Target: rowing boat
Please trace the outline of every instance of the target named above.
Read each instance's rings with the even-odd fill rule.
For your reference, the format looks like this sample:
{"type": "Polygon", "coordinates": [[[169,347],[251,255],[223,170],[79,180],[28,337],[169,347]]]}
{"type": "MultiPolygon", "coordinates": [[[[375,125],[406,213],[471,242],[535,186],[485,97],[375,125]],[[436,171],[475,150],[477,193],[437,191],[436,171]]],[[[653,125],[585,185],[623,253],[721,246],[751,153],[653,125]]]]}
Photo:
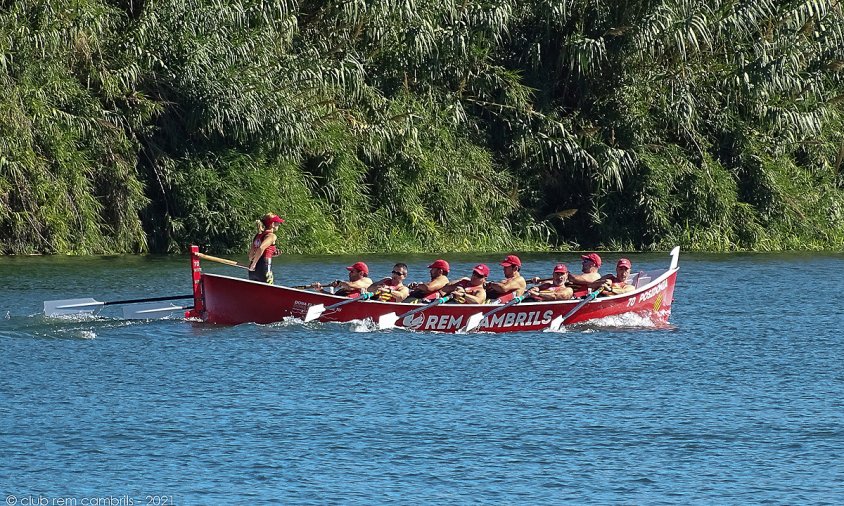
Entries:
{"type": "MultiPolygon", "coordinates": [[[[194,306],[185,316],[221,325],[235,325],[245,323],[269,324],[292,318],[304,319],[310,307],[321,305],[327,309],[318,317],[321,322],[349,322],[359,320],[377,321],[387,315],[407,313],[419,305],[381,301],[372,299],[341,305],[335,309],[328,308],[348,299],[336,295],[285,286],[273,285],[222,275],[202,272],[198,246],[191,246],[191,254],[194,306]]],[[[634,291],[612,296],[596,298],[585,303],[581,300],[542,302],[524,302],[513,304],[484,318],[477,330],[488,332],[534,331],[546,329],[554,323],[574,324],[613,316],[634,315],[658,326],[667,325],[670,314],[678,268],[679,251],[678,247],[672,250],[669,269],[637,273],[633,280],[636,287],[634,291]]],[[[395,321],[395,326],[413,330],[452,333],[464,328],[473,315],[490,313],[497,306],[489,304],[439,304],[395,321]]]]}

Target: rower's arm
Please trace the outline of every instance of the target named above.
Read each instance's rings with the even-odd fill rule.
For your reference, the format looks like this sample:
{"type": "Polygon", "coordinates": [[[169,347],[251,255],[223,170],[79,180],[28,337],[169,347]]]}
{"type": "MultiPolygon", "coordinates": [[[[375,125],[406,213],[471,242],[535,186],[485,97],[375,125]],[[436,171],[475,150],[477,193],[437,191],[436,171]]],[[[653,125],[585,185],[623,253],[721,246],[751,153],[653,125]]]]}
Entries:
{"type": "Polygon", "coordinates": [[[340,289],[348,291],[355,290],[359,290],[366,291],[372,283],[372,279],[365,277],[354,281],[344,281],[339,283],[338,286],[340,289]]]}
{"type": "Polygon", "coordinates": [[[608,295],[617,295],[629,292],[635,290],[635,286],[628,283],[624,284],[626,285],[620,287],[618,286],[611,286],[609,290],[605,290],[604,293],[608,295]]]}
{"type": "Polygon", "coordinates": [[[375,292],[380,288],[386,285],[392,279],[388,278],[384,278],[380,280],[371,284],[367,289],[367,291],[371,292],[375,292]]]}
{"type": "Polygon", "coordinates": [[[403,285],[402,286],[392,290],[392,295],[396,302],[401,302],[409,296],[409,288],[403,285]]]}
{"type": "Polygon", "coordinates": [[[519,276],[518,277],[514,276],[513,278],[509,278],[502,281],[489,283],[486,287],[487,290],[495,293],[502,294],[508,293],[512,291],[516,291],[518,296],[525,292],[526,284],[523,277],[519,276]]]}
{"type": "MultiPolygon", "coordinates": [[[[462,281],[467,281],[471,278],[463,277],[463,278],[445,285],[438,290],[444,295],[446,295],[453,292],[457,289],[462,287],[458,284],[462,281]]],[[[421,285],[418,289],[422,289],[421,285]]]]}
{"type": "Polygon", "coordinates": [[[483,304],[486,300],[486,294],[485,290],[479,290],[474,293],[465,293],[464,298],[468,303],[477,304],[483,304]]]}
{"type": "Polygon", "coordinates": [[[608,274],[603,276],[596,280],[591,282],[585,283],[585,286],[592,290],[600,288],[604,286],[609,282],[610,284],[614,281],[614,277],[608,274]]]}
{"type": "Polygon", "coordinates": [[[571,299],[573,295],[573,290],[567,287],[566,288],[555,291],[539,292],[544,296],[544,300],[548,301],[567,300],[571,299]]]}
{"type": "Polygon", "coordinates": [[[432,281],[425,283],[419,283],[414,286],[414,289],[419,290],[423,292],[430,293],[440,290],[448,284],[448,278],[445,276],[439,276],[432,281]]]}
{"type": "Polygon", "coordinates": [[[265,250],[275,242],[276,238],[275,234],[269,233],[263,240],[258,248],[253,249],[251,252],[252,254],[249,259],[250,263],[250,270],[254,270],[255,266],[263,254],[265,250]]]}

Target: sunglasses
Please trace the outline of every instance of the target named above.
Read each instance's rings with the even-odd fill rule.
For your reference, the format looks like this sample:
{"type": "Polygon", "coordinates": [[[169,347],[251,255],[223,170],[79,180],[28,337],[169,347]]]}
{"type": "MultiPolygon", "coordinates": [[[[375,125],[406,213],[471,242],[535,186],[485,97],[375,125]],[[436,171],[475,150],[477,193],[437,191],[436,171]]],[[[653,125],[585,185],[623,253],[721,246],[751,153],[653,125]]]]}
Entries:
{"type": "Polygon", "coordinates": [[[391,271],[391,273],[400,276],[405,276],[406,274],[402,272],[396,271],[391,271]]]}

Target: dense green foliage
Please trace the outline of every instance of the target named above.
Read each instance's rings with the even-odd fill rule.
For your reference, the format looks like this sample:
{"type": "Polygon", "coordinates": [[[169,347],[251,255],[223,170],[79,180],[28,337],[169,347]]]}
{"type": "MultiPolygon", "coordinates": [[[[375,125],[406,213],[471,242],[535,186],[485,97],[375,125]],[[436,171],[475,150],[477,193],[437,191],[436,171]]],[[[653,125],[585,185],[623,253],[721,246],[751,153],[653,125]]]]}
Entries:
{"type": "Polygon", "coordinates": [[[844,249],[844,9],[839,1],[689,0],[611,2],[604,0],[397,1],[125,0],[30,1],[0,3],[0,253],[178,251],[195,242],[215,252],[242,251],[254,230],[254,220],[269,210],[283,215],[282,249],[289,252],[511,250],[581,247],[656,249],[679,245],[692,249],[844,249]]]}

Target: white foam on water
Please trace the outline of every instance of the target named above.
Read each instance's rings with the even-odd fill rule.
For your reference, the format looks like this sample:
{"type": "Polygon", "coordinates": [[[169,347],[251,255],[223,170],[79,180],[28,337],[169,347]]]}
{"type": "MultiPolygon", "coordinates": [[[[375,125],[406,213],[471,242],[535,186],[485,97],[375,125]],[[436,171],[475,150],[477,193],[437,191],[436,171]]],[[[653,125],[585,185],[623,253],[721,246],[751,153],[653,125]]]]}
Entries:
{"type": "Polygon", "coordinates": [[[656,325],[650,317],[646,317],[635,313],[626,313],[624,314],[609,316],[583,322],[594,327],[624,327],[647,328],[656,328],[656,325]]]}
{"type": "Polygon", "coordinates": [[[94,331],[90,330],[81,330],[76,333],[76,337],[83,339],[94,339],[98,336],[97,335],[94,331]]]}
{"type": "Polygon", "coordinates": [[[556,333],[567,333],[568,331],[566,326],[562,325],[559,329],[555,330],[554,330],[549,327],[544,328],[541,332],[556,333]]]}
{"type": "Polygon", "coordinates": [[[650,317],[644,316],[634,313],[627,313],[619,315],[614,315],[590,320],[569,325],[563,325],[559,330],[555,331],[548,328],[543,332],[564,333],[574,331],[585,333],[590,333],[602,330],[609,329],[630,328],[635,329],[652,329],[660,327],[650,317]]]}
{"type": "Polygon", "coordinates": [[[281,321],[271,323],[267,324],[257,324],[263,326],[274,328],[281,328],[285,327],[294,326],[308,325],[312,323],[318,323],[316,322],[311,322],[305,323],[302,318],[291,316],[286,316],[288,317],[283,317],[281,321]]]}
{"type": "Polygon", "coordinates": [[[50,320],[55,320],[65,322],[79,322],[103,319],[100,316],[92,312],[82,312],[78,313],[61,315],[42,315],[45,319],[50,320]]]}
{"type": "Polygon", "coordinates": [[[366,333],[375,332],[379,330],[378,323],[369,318],[361,320],[353,320],[350,322],[350,331],[357,333],[366,333]]]}

